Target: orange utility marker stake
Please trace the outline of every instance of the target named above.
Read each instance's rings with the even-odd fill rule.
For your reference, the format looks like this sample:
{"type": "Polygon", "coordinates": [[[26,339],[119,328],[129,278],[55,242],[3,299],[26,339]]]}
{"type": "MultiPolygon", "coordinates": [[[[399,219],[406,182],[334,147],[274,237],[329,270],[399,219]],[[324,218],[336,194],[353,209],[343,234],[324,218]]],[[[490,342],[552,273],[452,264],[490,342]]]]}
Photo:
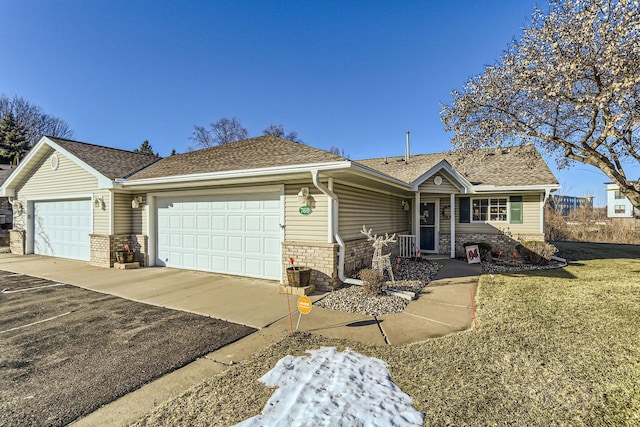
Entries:
{"type": "Polygon", "coordinates": [[[289,298],[288,288],[284,288],[286,289],[286,295],[288,308],[288,312],[290,321],[290,332],[291,334],[295,331],[293,331],[292,316],[290,305],[289,298]]]}
{"type": "Polygon", "coordinates": [[[300,314],[299,313],[299,318],[296,327],[296,332],[298,329],[299,325],[302,314],[307,314],[311,311],[312,305],[312,303],[309,297],[305,296],[302,296],[298,299],[297,303],[297,307],[300,314]]]}
{"type": "Polygon", "coordinates": [[[474,329],[477,330],[477,326],[475,310],[474,300],[472,288],[469,288],[470,292],[471,304],[473,317],[473,321],[474,329]]]}

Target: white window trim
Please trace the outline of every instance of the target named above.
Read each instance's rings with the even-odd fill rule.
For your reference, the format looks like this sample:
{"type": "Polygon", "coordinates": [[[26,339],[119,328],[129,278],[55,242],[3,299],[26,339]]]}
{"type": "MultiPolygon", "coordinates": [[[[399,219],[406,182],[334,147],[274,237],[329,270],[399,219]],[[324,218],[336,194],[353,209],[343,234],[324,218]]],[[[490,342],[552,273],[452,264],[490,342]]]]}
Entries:
{"type": "MultiPolygon", "coordinates": [[[[510,204],[509,196],[499,197],[481,197],[471,198],[470,203],[470,223],[487,223],[510,224],[510,209],[509,202],[510,204]],[[497,220],[489,220],[491,219],[483,220],[475,220],[473,211],[474,205],[474,201],[479,200],[489,200],[488,208],[490,209],[491,205],[491,200],[496,200],[499,199],[505,199],[506,203],[507,213],[505,221],[497,220]]],[[[487,212],[488,217],[490,216],[490,212],[487,212]]]]}

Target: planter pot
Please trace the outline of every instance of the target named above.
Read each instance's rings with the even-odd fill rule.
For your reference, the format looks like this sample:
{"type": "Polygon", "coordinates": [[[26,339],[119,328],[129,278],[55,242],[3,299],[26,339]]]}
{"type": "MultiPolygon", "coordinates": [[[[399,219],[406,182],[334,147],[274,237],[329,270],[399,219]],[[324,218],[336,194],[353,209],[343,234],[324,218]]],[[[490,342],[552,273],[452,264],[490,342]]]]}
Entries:
{"type": "Polygon", "coordinates": [[[116,251],[116,261],[120,263],[130,263],[134,262],[134,257],[135,253],[132,251],[118,250],[120,251],[116,251]]]}
{"type": "Polygon", "coordinates": [[[295,287],[304,287],[309,285],[311,269],[307,267],[288,267],[287,270],[287,277],[289,285],[295,287]]]}

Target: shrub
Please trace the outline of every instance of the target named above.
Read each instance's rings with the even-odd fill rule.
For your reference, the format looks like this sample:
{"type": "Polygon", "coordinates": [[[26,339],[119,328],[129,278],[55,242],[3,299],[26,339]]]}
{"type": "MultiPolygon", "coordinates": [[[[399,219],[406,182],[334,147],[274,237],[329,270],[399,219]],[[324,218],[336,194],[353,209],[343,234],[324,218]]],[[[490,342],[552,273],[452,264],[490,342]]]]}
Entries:
{"type": "Polygon", "coordinates": [[[557,248],[552,244],[541,241],[526,241],[516,246],[516,250],[525,262],[536,265],[544,265],[548,264],[552,256],[557,252],[557,248]]]}
{"type": "Polygon", "coordinates": [[[370,269],[365,269],[360,271],[360,278],[363,282],[363,294],[375,296],[384,294],[383,293],[384,278],[383,274],[378,271],[370,269]]]}
{"type": "Polygon", "coordinates": [[[491,261],[492,257],[492,248],[490,244],[483,242],[469,242],[471,243],[466,243],[462,246],[466,247],[469,246],[477,245],[479,249],[480,255],[482,261],[491,261]]]}

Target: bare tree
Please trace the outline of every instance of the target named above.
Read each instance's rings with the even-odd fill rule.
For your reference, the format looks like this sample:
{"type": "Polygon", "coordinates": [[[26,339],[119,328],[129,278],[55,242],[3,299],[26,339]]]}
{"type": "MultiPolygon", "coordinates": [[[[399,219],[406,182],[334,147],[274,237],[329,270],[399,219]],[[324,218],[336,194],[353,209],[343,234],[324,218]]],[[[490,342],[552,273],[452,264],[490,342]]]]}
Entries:
{"type": "Polygon", "coordinates": [[[38,142],[41,137],[45,135],[63,138],[69,138],[73,136],[73,132],[65,121],[59,118],[47,114],[38,106],[31,103],[24,98],[16,96],[10,98],[4,95],[0,95],[0,119],[5,119],[10,112],[17,122],[25,131],[26,136],[30,146],[38,142]]]}
{"type": "Polygon", "coordinates": [[[224,144],[248,138],[248,133],[247,129],[243,127],[237,118],[228,119],[224,117],[216,122],[211,122],[208,129],[202,126],[194,125],[194,130],[190,139],[196,142],[196,145],[202,147],[207,147],[224,144]]]}
{"type": "Polygon", "coordinates": [[[348,158],[348,155],[346,155],[344,149],[336,146],[331,146],[328,151],[329,152],[343,157],[348,158]]]}
{"type": "Polygon", "coordinates": [[[533,143],[548,154],[555,156],[560,168],[578,162],[597,167],[615,182],[636,207],[640,209],[640,181],[626,175],[625,166],[640,165],[640,21],[640,8],[637,0],[552,0],[548,14],[536,9],[533,14],[531,27],[525,29],[520,41],[513,41],[496,64],[486,67],[484,73],[469,80],[461,91],[452,91],[453,103],[442,108],[442,119],[446,130],[455,132],[451,144],[461,149],[533,143]]]}
{"type": "Polygon", "coordinates": [[[282,124],[271,124],[263,130],[263,135],[271,135],[288,140],[299,143],[304,144],[304,141],[301,139],[296,131],[289,131],[287,132],[282,124]]]}

